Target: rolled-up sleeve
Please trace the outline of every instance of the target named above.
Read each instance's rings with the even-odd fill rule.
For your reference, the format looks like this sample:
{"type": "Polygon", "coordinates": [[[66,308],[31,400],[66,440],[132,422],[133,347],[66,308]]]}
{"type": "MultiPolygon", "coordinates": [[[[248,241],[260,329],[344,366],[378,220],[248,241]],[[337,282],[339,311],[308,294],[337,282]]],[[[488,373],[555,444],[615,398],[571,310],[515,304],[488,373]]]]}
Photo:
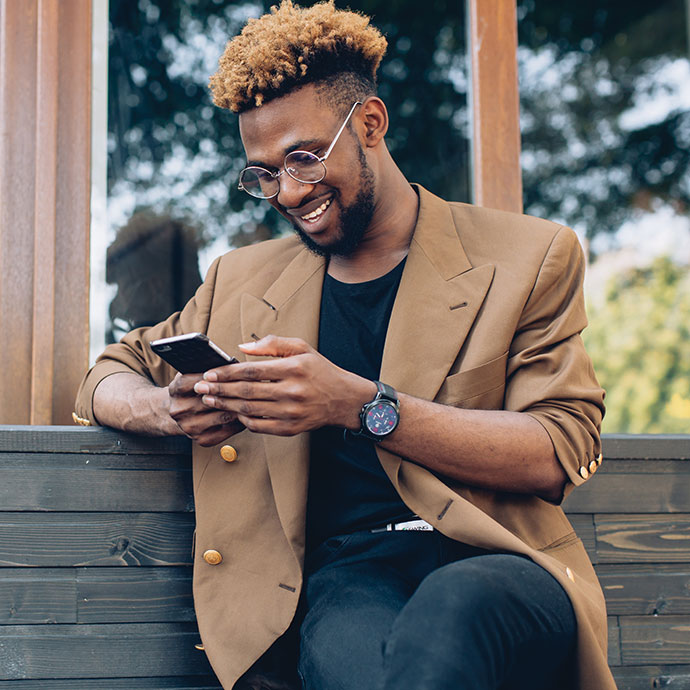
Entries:
{"type": "Polygon", "coordinates": [[[584,482],[590,475],[593,461],[598,465],[601,451],[600,429],[604,411],[604,393],[597,380],[580,334],[587,324],[583,294],[584,256],[576,235],[569,228],[561,228],[555,236],[546,254],[520,320],[509,354],[505,400],[506,409],[528,413],[545,428],[551,438],[557,458],[566,471],[569,481],[565,489],[565,496],[575,486],[584,482]]]}
{"type": "Polygon", "coordinates": [[[98,422],[93,412],[93,394],[100,382],[109,376],[119,373],[129,373],[146,377],[158,386],[165,386],[174,378],[176,371],[150,350],[149,343],[154,340],[190,332],[207,332],[219,263],[220,259],[216,259],[209,269],[206,278],[193,297],[180,312],[176,312],[164,321],[152,327],[135,329],[123,337],[119,343],[107,346],[94,365],[86,374],[80,386],[75,403],[75,418],[97,426],[98,422]]]}

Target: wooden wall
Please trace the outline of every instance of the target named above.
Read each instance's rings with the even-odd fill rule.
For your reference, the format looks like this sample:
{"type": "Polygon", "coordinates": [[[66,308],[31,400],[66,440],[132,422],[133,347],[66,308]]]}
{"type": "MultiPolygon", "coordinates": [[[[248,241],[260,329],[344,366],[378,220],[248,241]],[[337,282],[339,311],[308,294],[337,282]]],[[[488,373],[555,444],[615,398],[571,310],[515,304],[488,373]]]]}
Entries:
{"type": "MultiPolygon", "coordinates": [[[[193,514],[188,441],[181,439],[146,439],[97,428],[51,427],[0,427],[0,690],[82,690],[86,688],[217,688],[204,654],[193,647],[199,642],[191,595],[191,549],[193,514]]],[[[690,437],[611,437],[604,439],[605,461],[594,478],[569,496],[566,508],[597,569],[609,605],[610,660],[621,690],[660,688],[690,689],[690,437]]]]}

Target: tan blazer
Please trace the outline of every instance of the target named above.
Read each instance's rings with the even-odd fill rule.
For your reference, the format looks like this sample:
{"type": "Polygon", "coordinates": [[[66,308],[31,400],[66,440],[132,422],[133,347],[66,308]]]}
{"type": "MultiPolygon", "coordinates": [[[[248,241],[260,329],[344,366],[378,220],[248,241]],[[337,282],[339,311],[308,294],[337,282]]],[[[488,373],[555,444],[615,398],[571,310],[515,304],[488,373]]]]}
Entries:
{"type": "MultiPolygon", "coordinates": [[[[582,294],[583,256],[573,232],[547,221],[443,201],[419,187],[420,213],[387,333],[380,378],[401,392],[458,407],[525,411],[546,428],[570,480],[567,491],[585,481],[601,463],[599,433],[603,396],[578,334],[586,324],[582,294]]],[[[195,447],[193,457],[197,526],[194,565],[194,595],[200,631],[210,662],[226,689],[287,629],[294,616],[302,582],[308,466],[308,434],[287,438],[254,434],[245,430],[227,441],[239,454],[235,462],[224,462],[220,448],[195,447]]],[[[147,349],[149,340],[183,332],[204,331],[225,350],[243,360],[236,344],[269,334],[300,337],[316,347],[325,263],[291,237],[232,251],[214,262],[203,285],[184,310],[152,328],[133,331],[121,344],[109,346],[81,385],[76,413],[95,422],[90,404],[95,386],[106,376],[119,371],[136,371],[165,386],[175,373],[147,349]]],[[[425,469],[379,448],[379,461],[408,507],[449,537],[480,547],[524,554],[551,572],[570,595],[578,622],[578,660],[573,686],[584,690],[608,690],[616,687],[606,662],[607,630],[603,595],[585,551],[560,508],[538,498],[476,489],[438,478],[425,469]]]]}

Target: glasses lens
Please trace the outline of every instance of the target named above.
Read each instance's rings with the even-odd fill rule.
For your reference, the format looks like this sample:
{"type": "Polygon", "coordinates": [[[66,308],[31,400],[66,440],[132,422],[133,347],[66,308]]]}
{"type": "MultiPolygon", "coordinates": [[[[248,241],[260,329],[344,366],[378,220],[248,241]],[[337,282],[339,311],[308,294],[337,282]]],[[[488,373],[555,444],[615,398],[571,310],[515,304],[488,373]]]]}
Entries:
{"type": "Polygon", "coordinates": [[[288,154],[285,159],[285,169],[291,177],[298,181],[306,183],[315,183],[319,182],[325,177],[326,169],[324,165],[317,156],[311,153],[303,151],[296,151],[288,154]]]}
{"type": "Polygon", "coordinates": [[[257,167],[249,167],[244,169],[240,175],[240,183],[246,192],[255,197],[265,199],[275,196],[279,188],[278,180],[270,174],[267,170],[257,167]]]}

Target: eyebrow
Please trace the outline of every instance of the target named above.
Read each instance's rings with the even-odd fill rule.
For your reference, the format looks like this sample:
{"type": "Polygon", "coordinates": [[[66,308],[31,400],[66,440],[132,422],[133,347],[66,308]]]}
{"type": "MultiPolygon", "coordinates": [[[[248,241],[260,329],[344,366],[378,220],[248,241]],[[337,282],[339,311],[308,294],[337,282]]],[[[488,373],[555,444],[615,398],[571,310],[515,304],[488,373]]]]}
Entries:
{"type": "MultiPolygon", "coordinates": [[[[310,139],[306,140],[300,140],[284,150],[283,157],[294,151],[302,150],[319,143],[317,139],[310,139]]],[[[247,160],[247,167],[253,166],[262,167],[268,169],[272,167],[264,162],[256,160],[247,160]]]]}

